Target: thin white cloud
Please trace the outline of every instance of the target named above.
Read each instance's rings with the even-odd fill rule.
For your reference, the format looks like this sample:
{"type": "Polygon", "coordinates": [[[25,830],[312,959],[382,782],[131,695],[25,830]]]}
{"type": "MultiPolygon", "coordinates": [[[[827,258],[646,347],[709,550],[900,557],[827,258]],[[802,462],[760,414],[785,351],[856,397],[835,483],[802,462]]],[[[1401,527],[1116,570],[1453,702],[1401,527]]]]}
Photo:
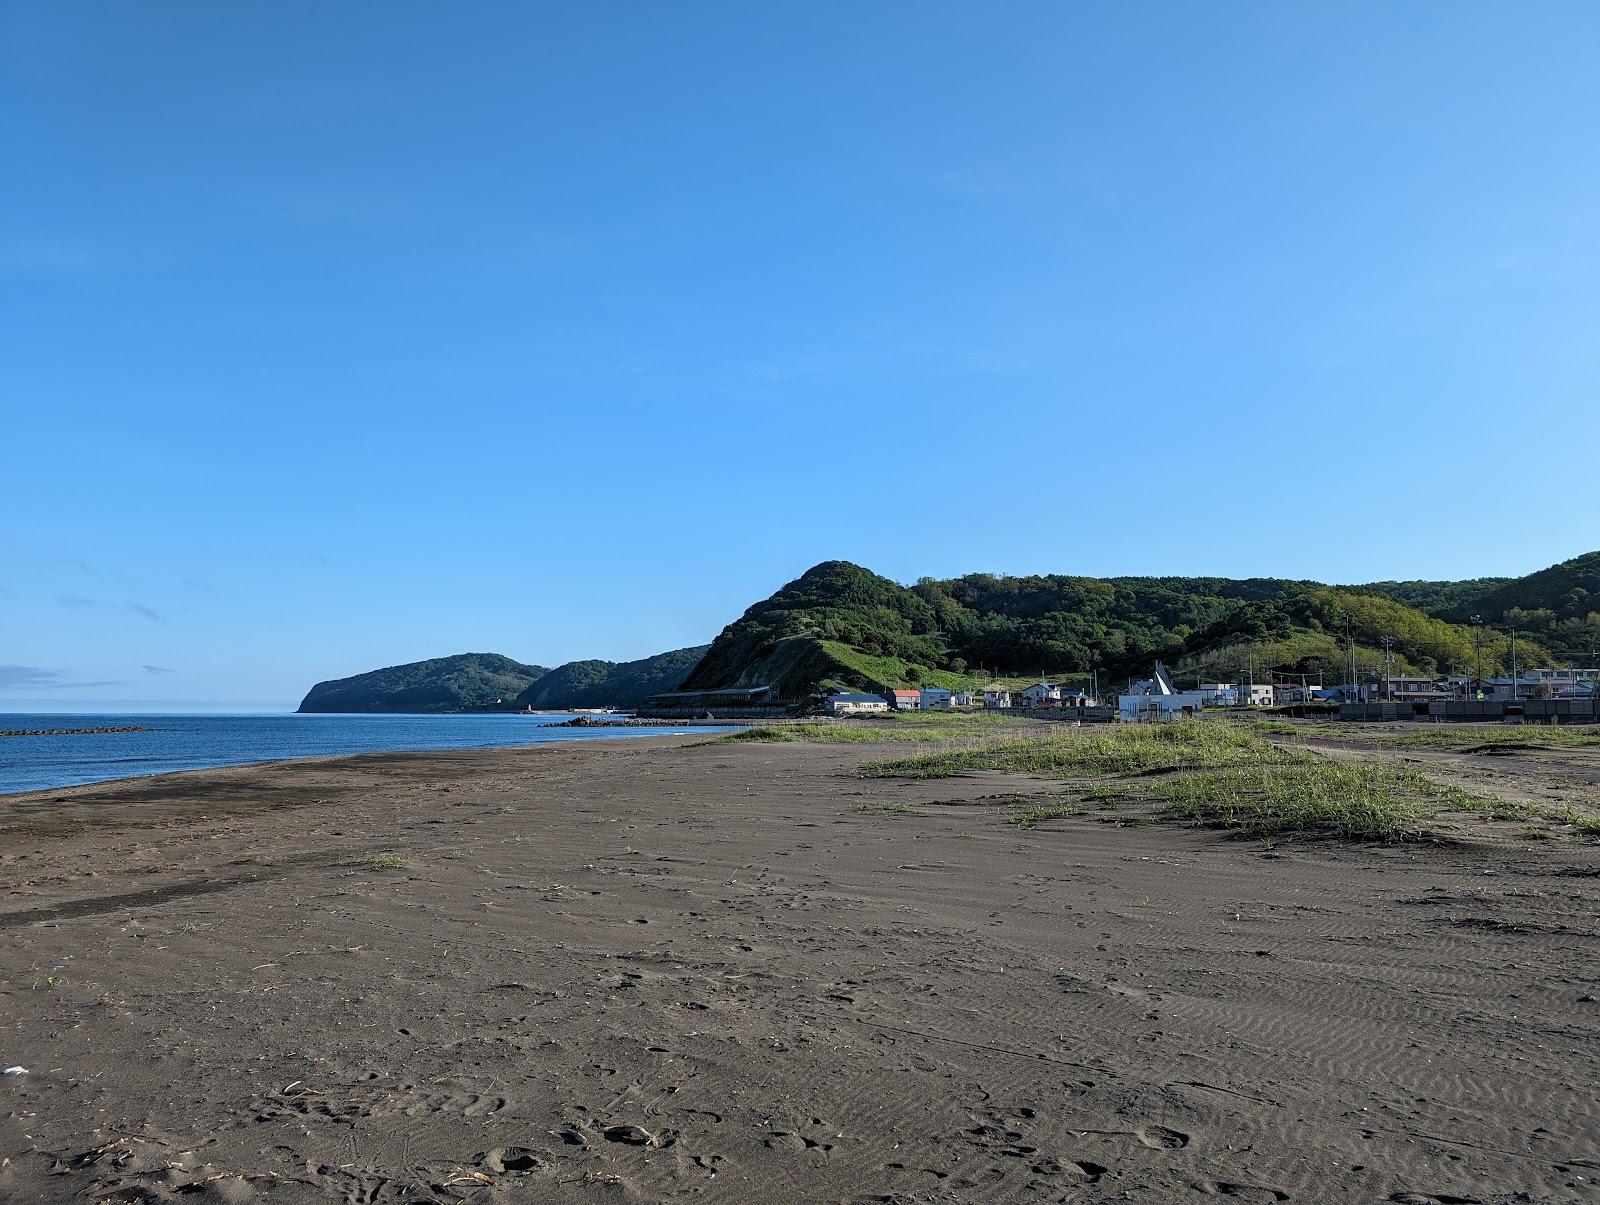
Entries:
{"type": "MultiPolygon", "coordinates": [[[[119,605],[106,603],[94,597],[73,593],[64,593],[59,595],[57,601],[63,607],[70,609],[83,609],[119,605]]],[[[152,623],[163,624],[167,622],[165,617],[147,605],[134,601],[121,603],[120,607],[152,623]]]]}
{"type": "Polygon", "coordinates": [[[169,262],[176,256],[174,244],[146,237],[69,232],[31,231],[20,233],[0,233],[0,269],[24,273],[67,275],[143,269],[169,262]]]}
{"type": "Polygon", "coordinates": [[[0,665],[0,688],[21,689],[52,689],[97,687],[121,684],[116,681],[72,681],[64,679],[60,671],[40,667],[20,665],[0,665]]]}

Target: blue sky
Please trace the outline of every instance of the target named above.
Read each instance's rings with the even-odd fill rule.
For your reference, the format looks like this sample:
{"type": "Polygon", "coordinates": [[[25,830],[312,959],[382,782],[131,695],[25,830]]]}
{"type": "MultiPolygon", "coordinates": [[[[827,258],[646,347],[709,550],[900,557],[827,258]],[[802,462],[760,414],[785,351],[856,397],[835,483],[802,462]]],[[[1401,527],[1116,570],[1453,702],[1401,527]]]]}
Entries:
{"type": "Polygon", "coordinates": [[[1600,440],[1599,8],[1586,4],[770,4],[58,4],[17,1],[0,14],[0,515],[0,709],[115,703],[291,706],[313,680],[473,648],[550,664],[585,655],[625,659],[708,639],[748,604],[821,559],[848,557],[901,580],[971,571],[1279,575],[1341,581],[1526,572],[1600,545],[1593,462],[1600,440]]]}

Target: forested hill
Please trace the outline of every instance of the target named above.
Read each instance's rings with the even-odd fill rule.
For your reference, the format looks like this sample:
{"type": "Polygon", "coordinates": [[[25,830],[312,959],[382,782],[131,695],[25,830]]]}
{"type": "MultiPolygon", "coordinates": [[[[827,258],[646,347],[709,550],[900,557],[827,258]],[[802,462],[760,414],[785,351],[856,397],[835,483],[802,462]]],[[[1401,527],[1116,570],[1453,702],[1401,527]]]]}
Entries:
{"type": "Polygon", "coordinates": [[[497,653],[467,653],[379,669],[347,678],[321,682],[312,687],[298,709],[302,713],[345,712],[427,713],[503,709],[526,688],[551,671],[542,666],[522,664],[497,653]]]}
{"type": "Polygon", "coordinates": [[[1443,612],[1446,618],[1468,622],[1475,615],[1490,623],[1513,624],[1545,645],[1564,662],[1594,665],[1600,650],[1600,550],[1583,555],[1517,579],[1506,581],[1443,612]]]}
{"type": "Polygon", "coordinates": [[[1381,581],[1346,587],[1355,592],[1384,596],[1432,615],[1449,618],[1451,613],[1472,606],[1486,593],[1519,579],[1500,577],[1487,577],[1453,582],[1420,580],[1400,581],[1381,581]]]}
{"type": "Polygon", "coordinates": [[[556,668],[527,687],[515,700],[519,709],[527,705],[537,709],[593,708],[611,706],[622,708],[636,707],[651,695],[676,689],[710,647],[701,645],[623,663],[595,660],[575,661],[556,668]]]}
{"type": "Polygon", "coordinates": [[[299,707],[299,712],[434,713],[598,707],[634,708],[650,695],[675,688],[706,650],[705,645],[623,663],[595,660],[572,662],[554,669],[523,664],[496,653],[469,653],[380,669],[352,677],[319,683],[311,689],[299,707]]]}
{"type": "MultiPolygon", "coordinates": [[[[1092,578],[1054,575],[1022,577],[975,574],[951,580],[924,579],[907,588],[846,561],[823,562],[750,609],[722,632],[685,684],[689,688],[773,684],[789,697],[801,697],[831,683],[874,690],[911,684],[972,685],[994,676],[1121,677],[1147,674],[1157,657],[1191,678],[1231,678],[1252,668],[1259,676],[1273,670],[1322,676],[1331,684],[1344,678],[1343,630],[1349,619],[1362,667],[1381,664],[1383,638],[1392,639],[1396,670],[1428,673],[1498,667],[1509,641],[1494,631],[1475,633],[1380,593],[1295,580],[1164,577],[1092,578]]],[[[1549,663],[1545,651],[1531,640],[1519,649],[1523,665],[1549,663]]]]}

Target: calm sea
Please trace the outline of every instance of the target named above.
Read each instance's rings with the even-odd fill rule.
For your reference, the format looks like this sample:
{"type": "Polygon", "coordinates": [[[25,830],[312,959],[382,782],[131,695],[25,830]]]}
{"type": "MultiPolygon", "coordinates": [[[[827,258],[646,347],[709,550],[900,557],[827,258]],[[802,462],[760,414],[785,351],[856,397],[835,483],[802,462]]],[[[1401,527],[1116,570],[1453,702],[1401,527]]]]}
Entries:
{"type": "Polygon", "coordinates": [[[552,726],[570,717],[562,715],[264,715],[0,714],[0,730],[138,726],[149,731],[119,733],[0,737],[0,794],[53,788],[184,770],[238,765],[283,759],[389,751],[521,746],[555,741],[598,740],[690,733],[699,729],[669,726],[577,729],[552,726]]]}

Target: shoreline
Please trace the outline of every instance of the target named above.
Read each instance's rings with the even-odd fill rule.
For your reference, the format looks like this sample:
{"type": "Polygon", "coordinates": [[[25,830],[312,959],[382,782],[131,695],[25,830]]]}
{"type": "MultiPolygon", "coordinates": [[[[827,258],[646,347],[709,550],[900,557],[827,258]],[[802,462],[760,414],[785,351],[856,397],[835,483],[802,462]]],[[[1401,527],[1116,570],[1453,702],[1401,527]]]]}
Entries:
{"type": "Polygon", "coordinates": [[[911,1201],[1387,1200],[1402,1194],[1573,1202],[1593,1195],[1600,1108],[1586,1087],[1600,1072],[1592,966],[1600,876],[1593,847],[1467,843],[1418,847],[1231,840],[1203,830],[1068,816],[1028,830],[1008,821],[1017,799],[1046,798],[1053,784],[997,773],[933,780],[863,780],[853,768],[905,745],[712,742],[689,736],[315,758],[172,774],[0,798],[1,1063],[29,1069],[0,1082],[0,1198],[51,1202],[114,1194],[154,1201],[550,1200],[589,1193],[621,1201],[791,1202],[878,1197],[911,1201]]]}
{"type": "MultiPolygon", "coordinates": [[[[479,744],[435,747],[359,750],[288,757],[268,757],[257,760],[151,770],[44,787],[32,786],[11,790],[0,784],[0,806],[25,796],[56,794],[69,791],[163,778],[170,775],[209,773],[342,758],[372,757],[392,753],[444,753],[477,749],[487,750],[534,748],[546,745],[586,743],[580,738],[555,737],[542,740],[514,739],[502,744],[479,744]]],[[[660,721],[625,725],[591,724],[542,724],[535,726],[541,730],[584,730],[593,728],[652,729],[656,731],[634,735],[619,730],[613,737],[596,736],[592,739],[642,740],[658,736],[693,735],[678,730],[703,726],[689,723],[660,721]]],[[[121,726],[105,728],[28,733],[41,736],[139,734],[157,730],[136,726],[121,726]]]]}

